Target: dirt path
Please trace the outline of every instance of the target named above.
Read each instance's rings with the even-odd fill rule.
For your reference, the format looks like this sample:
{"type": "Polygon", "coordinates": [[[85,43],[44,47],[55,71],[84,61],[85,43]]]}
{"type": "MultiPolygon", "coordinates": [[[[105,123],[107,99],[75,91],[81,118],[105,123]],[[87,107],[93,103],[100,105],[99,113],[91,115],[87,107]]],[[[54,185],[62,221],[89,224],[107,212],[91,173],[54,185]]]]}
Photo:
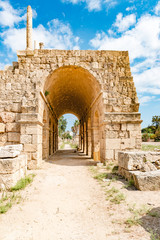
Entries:
{"type": "MultiPolygon", "coordinates": [[[[150,238],[148,233],[142,226],[136,226],[131,230],[127,230],[123,223],[119,223],[120,220],[124,220],[127,211],[125,204],[115,205],[111,204],[105,199],[106,197],[102,187],[96,180],[91,177],[91,172],[88,170],[89,166],[94,164],[94,162],[82,155],[84,154],[79,155],[72,150],[64,150],[59,152],[47,162],[44,162],[42,169],[36,171],[37,175],[34,180],[31,186],[27,187],[23,193],[24,197],[24,201],[10,209],[5,215],[0,215],[0,240],[107,240],[122,240],[132,239],[149,240],[150,238]]],[[[137,194],[127,193],[130,197],[129,202],[141,200],[137,190],[137,194]]],[[[158,195],[153,195],[155,203],[159,199],[158,195]]]]}
{"type": "Polygon", "coordinates": [[[68,151],[61,151],[67,155],[59,153],[52,159],[48,163],[44,163],[43,170],[39,170],[32,186],[28,187],[26,198],[23,203],[12,208],[8,213],[0,216],[0,239],[3,240],[53,240],[91,240],[106,239],[107,227],[109,226],[107,217],[105,213],[106,209],[105,199],[100,187],[91,177],[86,166],[90,164],[90,161],[73,153],[68,154],[68,151]]]}
{"type": "Polygon", "coordinates": [[[65,144],[64,146],[64,150],[71,150],[72,149],[70,145],[71,144],[65,144]]]}

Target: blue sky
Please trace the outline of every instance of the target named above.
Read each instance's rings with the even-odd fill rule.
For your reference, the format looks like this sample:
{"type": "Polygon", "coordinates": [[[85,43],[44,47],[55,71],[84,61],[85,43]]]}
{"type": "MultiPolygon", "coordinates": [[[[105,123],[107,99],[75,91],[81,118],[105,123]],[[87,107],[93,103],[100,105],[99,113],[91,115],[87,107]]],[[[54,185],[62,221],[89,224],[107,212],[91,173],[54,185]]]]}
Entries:
{"type": "MultiPolygon", "coordinates": [[[[128,50],[129,52],[132,73],[136,87],[140,103],[140,110],[143,122],[142,128],[150,124],[153,115],[160,115],[160,1],[154,0],[73,0],[56,0],[52,1],[32,0],[20,1],[12,0],[8,1],[4,0],[0,0],[0,69],[3,69],[5,65],[17,60],[16,50],[25,49],[25,35],[26,13],[27,5],[31,5],[33,10],[33,30],[34,40],[45,42],[45,48],[68,49],[90,49],[95,50],[99,49],[112,50],[128,50]]],[[[71,117],[71,122],[73,122],[71,117]]]]}

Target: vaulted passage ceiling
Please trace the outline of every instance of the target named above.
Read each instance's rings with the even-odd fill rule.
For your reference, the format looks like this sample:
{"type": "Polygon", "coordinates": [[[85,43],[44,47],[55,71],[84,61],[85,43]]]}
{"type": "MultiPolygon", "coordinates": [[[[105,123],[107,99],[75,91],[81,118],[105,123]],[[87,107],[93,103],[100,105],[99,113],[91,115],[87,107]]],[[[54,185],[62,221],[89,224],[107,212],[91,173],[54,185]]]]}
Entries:
{"type": "Polygon", "coordinates": [[[49,91],[47,98],[58,118],[62,115],[66,113],[71,113],[76,115],[80,119],[86,112],[89,108],[100,92],[100,85],[97,81],[92,74],[91,74],[86,70],[80,67],[72,66],[66,66],[58,69],[53,72],[47,79],[44,88],[44,92],[49,91]]]}

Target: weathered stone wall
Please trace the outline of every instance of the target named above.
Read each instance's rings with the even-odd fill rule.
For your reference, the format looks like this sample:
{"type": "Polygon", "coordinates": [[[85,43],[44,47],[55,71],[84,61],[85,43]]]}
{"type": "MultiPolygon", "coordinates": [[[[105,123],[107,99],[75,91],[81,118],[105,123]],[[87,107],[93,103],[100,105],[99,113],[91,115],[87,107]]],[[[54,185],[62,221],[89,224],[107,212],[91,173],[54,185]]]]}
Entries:
{"type": "Polygon", "coordinates": [[[87,152],[87,140],[89,135],[92,146],[92,156],[94,149],[94,144],[93,135],[95,134],[94,117],[95,111],[98,110],[99,114],[99,134],[100,150],[99,148],[101,159],[104,161],[110,159],[117,159],[118,150],[140,148],[141,144],[140,125],[140,114],[138,113],[139,105],[133,79],[131,75],[128,52],[118,51],[94,51],[76,50],[72,51],[54,50],[36,50],[31,51],[18,51],[18,63],[14,63],[8,70],[0,72],[0,145],[20,143],[24,144],[24,150],[28,155],[28,163],[31,169],[41,164],[40,163],[42,157],[44,125],[46,129],[46,147],[45,154],[46,156],[57,149],[58,136],[57,135],[57,117],[54,111],[54,106],[50,106],[44,91],[45,84],[48,78],[56,69],[68,66],[75,66],[83,68],[91,74],[95,80],[95,89],[97,81],[100,87],[100,92],[95,96],[95,100],[91,105],[90,109],[84,109],[84,114],[81,116],[82,124],[87,123],[89,118],[91,119],[91,125],[89,130],[86,129],[85,137],[86,145],[85,152],[87,152]],[[46,123],[43,122],[43,116],[44,110],[46,110],[48,122],[46,123]],[[48,144],[53,143],[53,138],[55,138],[55,146],[48,144]],[[52,127],[50,130],[50,124],[52,127]]]}

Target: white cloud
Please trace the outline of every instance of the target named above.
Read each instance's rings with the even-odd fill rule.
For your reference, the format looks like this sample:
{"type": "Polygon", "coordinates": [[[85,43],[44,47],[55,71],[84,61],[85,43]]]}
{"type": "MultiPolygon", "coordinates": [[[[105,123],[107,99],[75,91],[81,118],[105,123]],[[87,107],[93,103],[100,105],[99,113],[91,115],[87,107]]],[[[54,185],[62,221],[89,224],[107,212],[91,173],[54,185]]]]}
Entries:
{"type": "Polygon", "coordinates": [[[87,8],[88,8],[89,11],[99,11],[103,9],[103,5],[106,9],[108,9],[113,7],[118,3],[117,0],[60,0],[64,3],[73,3],[71,4],[85,3],[87,8]]]}
{"type": "Polygon", "coordinates": [[[86,0],[88,6],[88,10],[90,11],[97,10],[101,10],[101,4],[102,4],[101,0],[86,0]]]}
{"type": "MultiPolygon", "coordinates": [[[[132,71],[134,78],[136,86],[138,92],[145,93],[145,92],[150,93],[157,95],[160,94],[160,67],[159,63],[160,55],[160,16],[146,14],[140,17],[133,28],[131,30],[127,30],[121,33],[114,31],[114,24],[107,34],[103,32],[95,34],[97,35],[90,42],[91,46],[96,49],[103,50],[128,50],[132,67],[132,71]]],[[[119,19],[123,19],[120,15],[119,19]]]]}
{"type": "Polygon", "coordinates": [[[147,103],[153,101],[151,100],[155,99],[155,96],[142,96],[144,97],[140,97],[139,100],[139,101],[142,106],[147,105],[147,103]]]}
{"type": "Polygon", "coordinates": [[[134,80],[136,87],[138,90],[138,92],[145,93],[150,93],[155,95],[159,95],[160,93],[160,66],[158,66],[150,69],[148,69],[139,74],[133,74],[134,78],[134,80]]]}
{"type": "Polygon", "coordinates": [[[153,57],[157,55],[159,53],[160,55],[160,40],[159,38],[160,30],[159,26],[160,22],[160,17],[155,16],[145,15],[139,19],[135,27],[130,30],[126,31],[120,36],[109,36],[103,32],[104,33],[98,33],[95,38],[90,41],[91,45],[95,48],[110,50],[129,50],[131,60],[133,61],[135,58],[146,57],[153,57]]]}
{"type": "Polygon", "coordinates": [[[160,1],[159,1],[155,8],[155,14],[158,15],[160,14],[160,1]]]}
{"type": "Polygon", "coordinates": [[[16,24],[20,22],[25,20],[26,18],[26,14],[21,16],[21,10],[16,10],[12,7],[8,1],[4,1],[0,0],[0,24],[4,27],[8,26],[13,28],[14,24],[16,24]]]}
{"type": "Polygon", "coordinates": [[[19,29],[14,28],[10,28],[10,29],[4,31],[1,35],[1,37],[3,41],[4,45],[6,45],[6,47],[11,49],[14,53],[15,52],[18,50],[24,50],[25,48],[26,40],[25,35],[26,37],[26,30],[25,28],[19,29]]]}
{"type": "Polygon", "coordinates": [[[114,25],[114,26],[118,28],[118,32],[122,32],[127,30],[136,23],[136,16],[137,15],[133,14],[128,15],[125,17],[124,18],[122,13],[119,13],[117,16],[116,21],[114,25]]]}
{"type": "Polygon", "coordinates": [[[126,11],[131,11],[136,10],[136,7],[134,6],[130,6],[132,7],[128,7],[127,6],[126,11]]]}
{"type": "MultiPolygon", "coordinates": [[[[46,28],[42,25],[40,25],[36,28],[33,28],[33,40],[37,40],[39,42],[44,42],[46,48],[65,49],[79,49],[79,37],[73,35],[72,31],[69,24],[66,24],[57,19],[54,19],[48,23],[48,28],[46,28]]],[[[26,29],[24,28],[18,29],[14,28],[10,28],[2,33],[1,36],[3,40],[3,43],[14,52],[18,50],[24,50],[26,47],[26,29]]]]}

